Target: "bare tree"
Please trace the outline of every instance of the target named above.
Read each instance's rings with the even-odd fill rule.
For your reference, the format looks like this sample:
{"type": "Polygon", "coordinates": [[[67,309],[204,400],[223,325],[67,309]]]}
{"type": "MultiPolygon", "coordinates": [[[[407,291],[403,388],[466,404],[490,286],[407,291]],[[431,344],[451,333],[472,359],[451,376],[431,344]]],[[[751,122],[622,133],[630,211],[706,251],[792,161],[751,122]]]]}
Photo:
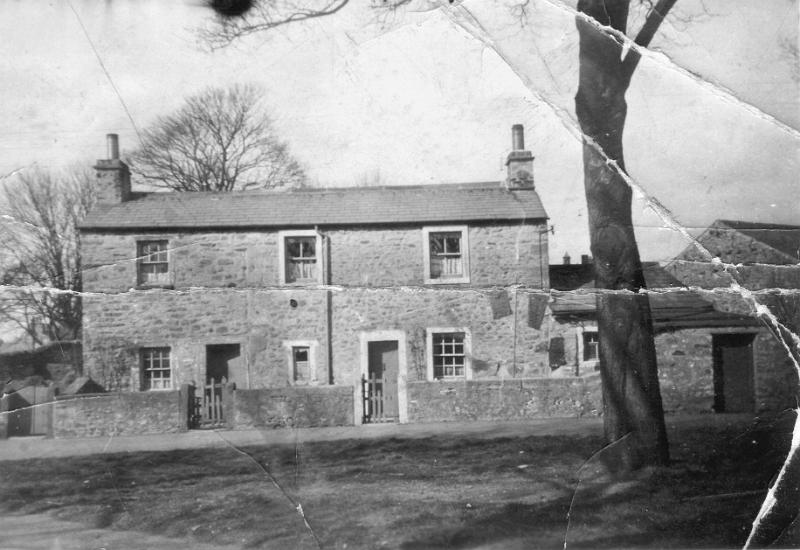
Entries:
{"type": "Polygon", "coordinates": [[[94,179],[88,168],[76,167],[61,173],[52,173],[38,168],[34,168],[21,172],[4,186],[0,195],[2,213],[1,240],[3,297],[0,306],[0,317],[17,324],[24,329],[37,345],[50,341],[79,339],[81,332],[81,263],[79,251],[77,226],[92,206],[95,199],[94,179]]]}
{"type": "Polygon", "coordinates": [[[647,47],[676,0],[661,0],[651,7],[631,46],[626,36],[631,0],[579,0],[576,20],[579,36],[579,86],[575,100],[577,117],[583,134],[584,181],[587,200],[591,248],[595,261],[596,288],[613,291],[599,294],[597,299],[598,325],[604,405],[604,429],[608,442],[620,442],[624,465],[629,468],[668,463],[669,455],[657,369],[652,318],[647,296],[638,292],[646,286],[632,221],[632,190],[626,178],[622,139],[627,112],[625,95],[641,56],[639,48],[647,47]]]}
{"type": "Polygon", "coordinates": [[[236,85],[226,89],[209,88],[187,99],[184,106],[172,115],[158,118],[154,124],[143,132],[140,147],[129,155],[128,161],[133,172],[154,185],[178,191],[229,191],[286,186],[304,185],[305,175],[299,164],[289,154],[287,145],[276,136],[274,127],[261,102],[262,91],[254,85],[236,85]]]}

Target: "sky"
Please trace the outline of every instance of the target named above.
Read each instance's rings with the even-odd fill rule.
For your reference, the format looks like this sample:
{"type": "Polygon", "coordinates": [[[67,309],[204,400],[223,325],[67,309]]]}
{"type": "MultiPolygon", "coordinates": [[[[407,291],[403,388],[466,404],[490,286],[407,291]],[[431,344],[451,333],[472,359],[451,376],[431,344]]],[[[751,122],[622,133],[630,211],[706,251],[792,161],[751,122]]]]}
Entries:
{"type": "MultiPolygon", "coordinates": [[[[198,0],[56,0],[30,3],[19,0],[0,5],[0,116],[0,175],[35,164],[55,170],[105,157],[105,133],[119,133],[122,150],[135,148],[138,130],[180,107],[184,98],[209,86],[251,81],[261,85],[278,130],[315,185],[346,186],[377,178],[389,185],[503,180],[512,124],[525,124],[527,147],[533,151],[535,183],[555,230],[549,241],[551,262],[558,263],[565,252],[576,258],[589,252],[580,140],[572,104],[577,85],[577,38],[573,2],[530,0],[523,14],[514,0],[468,0],[445,5],[419,3],[410,11],[391,13],[369,9],[368,2],[353,2],[338,14],[252,36],[213,52],[204,47],[197,29],[213,24],[213,14],[198,0]]],[[[637,192],[633,219],[644,260],[668,261],[688,244],[678,227],[696,234],[717,218],[800,225],[797,176],[800,171],[800,67],[797,60],[798,8],[797,0],[679,0],[641,62],[627,96],[629,107],[625,136],[626,164],[637,192]]],[[[641,25],[641,14],[633,14],[631,27],[641,25]]]]}

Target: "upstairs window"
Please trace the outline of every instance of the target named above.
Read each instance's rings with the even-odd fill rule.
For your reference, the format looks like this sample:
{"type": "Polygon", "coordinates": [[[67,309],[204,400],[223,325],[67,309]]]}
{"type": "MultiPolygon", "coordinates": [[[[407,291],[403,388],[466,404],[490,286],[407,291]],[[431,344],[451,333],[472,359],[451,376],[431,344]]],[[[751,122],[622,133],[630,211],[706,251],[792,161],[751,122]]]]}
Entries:
{"type": "Polygon", "coordinates": [[[138,271],[138,284],[141,286],[167,286],[171,284],[169,271],[168,254],[168,240],[154,240],[152,241],[141,241],[137,243],[138,271]]]}
{"type": "Polygon", "coordinates": [[[140,352],[141,358],[141,370],[142,390],[163,390],[172,388],[171,370],[170,361],[170,347],[154,347],[152,348],[142,348],[140,352]]]}
{"type": "Polygon", "coordinates": [[[467,231],[465,226],[453,227],[427,228],[423,230],[425,254],[426,283],[456,283],[469,282],[469,275],[467,231]]]}
{"type": "Polygon", "coordinates": [[[316,280],[317,257],[316,256],[316,239],[313,237],[288,237],[285,244],[286,248],[286,282],[312,282],[316,280]]]}
{"type": "Polygon", "coordinates": [[[313,231],[301,231],[299,232],[280,232],[280,254],[282,266],[282,284],[321,284],[321,238],[313,231]]]}

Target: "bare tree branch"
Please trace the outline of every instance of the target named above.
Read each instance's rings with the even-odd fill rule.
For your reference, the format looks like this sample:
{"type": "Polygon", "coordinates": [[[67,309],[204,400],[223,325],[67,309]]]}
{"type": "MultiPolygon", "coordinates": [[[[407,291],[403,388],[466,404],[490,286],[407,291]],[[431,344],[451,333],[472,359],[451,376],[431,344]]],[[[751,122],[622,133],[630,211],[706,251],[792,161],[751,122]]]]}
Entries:
{"type": "Polygon", "coordinates": [[[214,27],[199,30],[200,38],[213,50],[227,46],[237,39],[252,34],[276,28],[287,24],[299,22],[335,14],[348,5],[349,0],[262,0],[253,3],[252,7],[239,16],[231,17],[219,12],[214,27]]]}
{"type": "MultiPolygon", "coordinates": [[[[678,0],[659,0],[657,4],[649,11],[644,23],[634,40],[634,44],[640,47],[644,48],[648,47],[665,18],[677,1],[678,0]]],[[[631,48],[626,55],[622,63],[622,69],[624,78],[629,82],[641,58],[641,53],[635,48],[631,48]]]]}

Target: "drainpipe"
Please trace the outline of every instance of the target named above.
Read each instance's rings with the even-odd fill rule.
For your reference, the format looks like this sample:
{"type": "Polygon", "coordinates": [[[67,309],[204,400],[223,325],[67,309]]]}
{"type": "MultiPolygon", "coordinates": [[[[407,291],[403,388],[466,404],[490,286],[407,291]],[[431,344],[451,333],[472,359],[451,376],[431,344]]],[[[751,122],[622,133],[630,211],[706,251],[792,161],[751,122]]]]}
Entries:
{"type": "MultiPolygon", "coordinates": [[[[329,288],[325,288],[325,315],[326,361],[328,384],[333,386],[334,382],[334,376],[332,364],[333,347],[332,346],[332,292],[329,288]]],[[[319,235],[322,244],[321,259],[321,267],[323,278],[322,282],[324,286],[328,287],[331,283],[330,261],[331,257],[330,246],[330,240],[328,236],[320,231],[317,225],[314,231],[319,235]]]]}

